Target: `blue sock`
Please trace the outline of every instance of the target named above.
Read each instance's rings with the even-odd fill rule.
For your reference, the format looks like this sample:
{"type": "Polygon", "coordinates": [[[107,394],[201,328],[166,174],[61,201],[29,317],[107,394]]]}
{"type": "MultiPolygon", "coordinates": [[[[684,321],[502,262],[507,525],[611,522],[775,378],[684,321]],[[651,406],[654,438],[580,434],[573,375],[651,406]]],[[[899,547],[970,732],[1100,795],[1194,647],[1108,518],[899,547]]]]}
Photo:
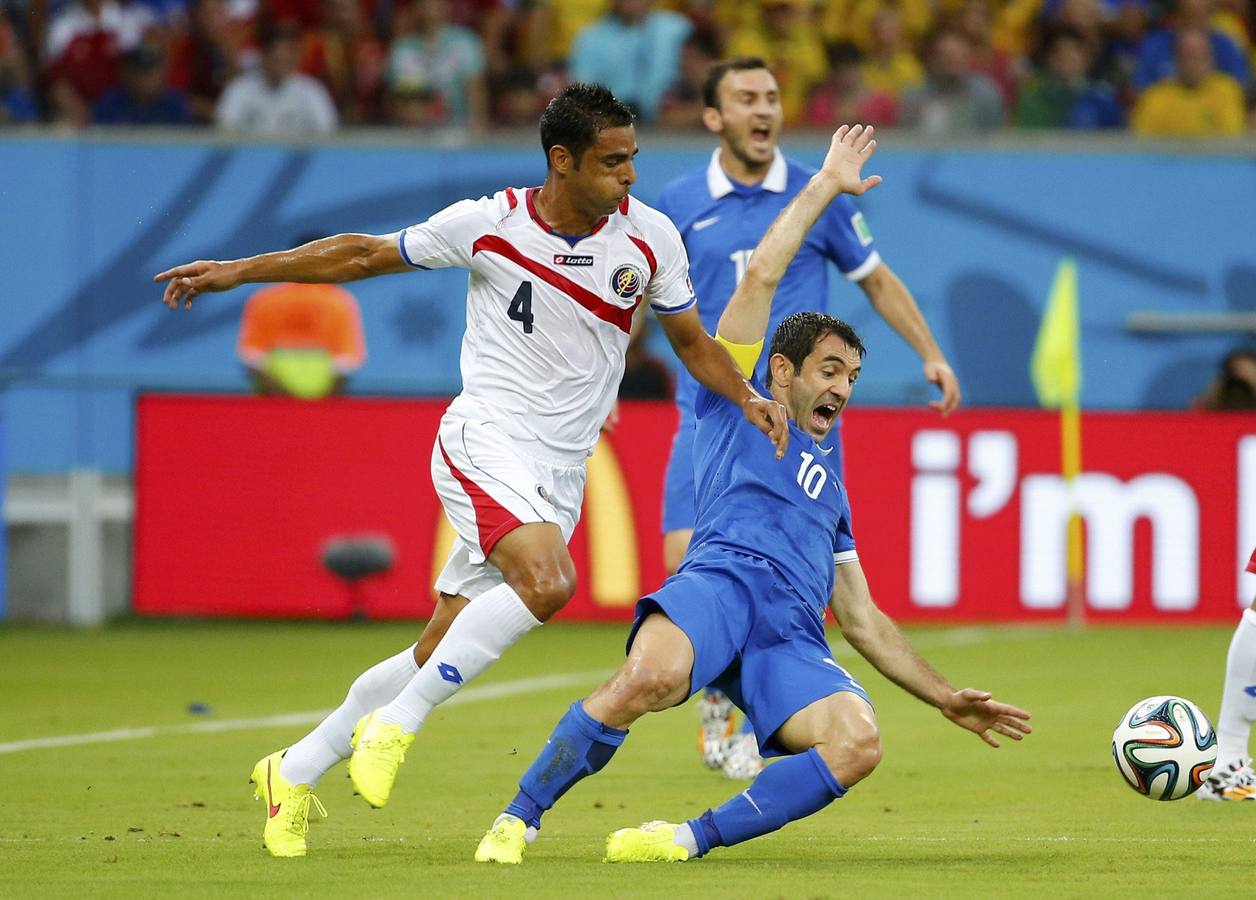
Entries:
{"type": "Polygon", "coordinates": [[[504,812],[522,819],[528,825],[539,829],[541,816],[546,811],[579,780],[602,769],[627,736],[628,731],[613,728],[595,720],[584,711],[581,701],[576,701],[558,722],[545,746],[519,782],[520,791],[504,812]]]}
{"type": "Polygon", "coordinates": [[[834,777],[813,747],[807,751],[767,765],[748,788],[719,807],[689,822],[698,844],[699,856],[718,846],[731,846],[779,829],[789,822],[811,815],[845,794],[847,790],[834,777]]]}

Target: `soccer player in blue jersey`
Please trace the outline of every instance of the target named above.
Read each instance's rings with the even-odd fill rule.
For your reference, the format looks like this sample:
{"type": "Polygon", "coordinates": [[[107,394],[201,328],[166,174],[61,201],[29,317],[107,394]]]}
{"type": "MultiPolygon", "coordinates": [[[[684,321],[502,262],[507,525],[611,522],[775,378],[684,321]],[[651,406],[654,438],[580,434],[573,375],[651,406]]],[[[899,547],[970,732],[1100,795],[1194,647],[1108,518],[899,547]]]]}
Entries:
{"type": "Polygon", "coordinates": [[[718,324],[717,339],[725,345],[747,375],[785,406],[790,417],[790,447],[780,460],[757,440],[734,405],[703,388],[696,393],[697,519],[693,545],[678,573],[638,604],[626,661],[608,681],[569,708],[520,782],[520,791],[480,842],[476,861],[519,863],[543,816],[575,782],[604,768],[640,716],[679,704],[704,684],[717,684],[734,698],[753,722],[763,755],[784,757],[763,769],[749,787],[723,804],[681,824],[658,822],[614,832],[607,840],[606,860],[616,862],[684,861],[776,830],[827,806],[872,772],[882,756],[876,717],[864,688],[834,660],[823,631],[825,601],[830,605],[846,640],[885,676],[997,748],[996,734],[1019,740],[1030,731],[1028,713],[974,689],[958,690],[919,657],[895,624],[875,606],[856,555],[847,496],[824,445],[862,369],[863,345],[849,325],[822,313],[798,312],[779,325],[771,341],[766,379],[754,374],[769,319],[773,293],[813,222],[840,192],[861,194],[881,179],[861,177],[861,168],[876,146],[869,129],[842,127],[837,131],[823,165],[767,231],[718,324]]]}
{"type": "MultiPolygon", "coordinates": [[[[778,85],[766,63],[757,57],[740,57],[713,64],[704,85],[704,125],[720,139],[708,165],[665,186],[656,205],[675,222],[688,252],[700,317],[711,333],[745,271],[751,252],[774,218],[807,182],[812,170],[786,158],[776,145],[783,125],[778,85]]],[[[822,213],[783,276],[774,299],[768,333],[792,313],[824,308],[828,303],[830,263],[864,291],[874,308],[922,358],[924,377],[939,386],[942,395],[930,405],[947,414],[961,402],[958,380],[936,342],[910,291],[879,255],[863,216],[848,197],[840,196],[822,213]]],[[[666,474],[663,509],[664,559],[669,574],[677,569],[689,544],[695,520],[693,453],[697,383],[683,371],[678,376],[677,399],[680,415],[666,474]]],[[[709,691],[700,707],[701,727],[699,740],[705,763],[733,778],[752,778],[762,766],[753,733],[734,734],[732,703],[719,691],[709,691]]],[[[829,463],[840,476],[843,472],[840,437],[833,442],[829,463]]],[[[766,377],[766,360],[761,360],[757,374],[766,377]]]]}

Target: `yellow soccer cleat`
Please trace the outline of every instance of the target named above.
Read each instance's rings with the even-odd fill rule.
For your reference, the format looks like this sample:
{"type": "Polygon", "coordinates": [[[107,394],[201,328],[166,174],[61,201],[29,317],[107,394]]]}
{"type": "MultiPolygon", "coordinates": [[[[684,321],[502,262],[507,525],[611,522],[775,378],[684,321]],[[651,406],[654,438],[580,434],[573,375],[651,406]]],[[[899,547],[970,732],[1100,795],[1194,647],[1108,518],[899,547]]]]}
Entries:
{"type": "Polygon", "coordinates": [[[353,752],[348,765],[348,772],[355,791],[373,808],[381,808],[388,802],[399,768],[405,757],[405,750],[415,741],[415,735],[405,733],[399,725],[379,722],[375,711],[361,718],[356,726],[351,741],[353,752]]]}
{"type": "Polygon", "coordinates": [[[689,851],[675,842],[676,825],[660,821],[651,821],[638,828],[628,828],[615,831],[607,838],[605,862],[665,862],[688,861],[689,851]]]}
{"type": "Polygon", "coordinates": [[[527,827],[525,822],[515,816],[503,814],[494,822],[493,826],[482,839],[475,853],[475,862],[493,862],[505,864],[521,864],[527,845],[527,827]]]}
{"type": "Polygon", "coordinates": [[[312,792],[309,785],[293,785],[280,775],[280,765],[285,749],[265,757],[255,765],[250,780],[255,787],[255,798],[266,802],[268,815],[263,833],[264,846],[274,857],[300,857],[306,855],[306,836],[309,826],[309,815],[311,804],[322,817],[327,817],[326,810],[312,792]]]}

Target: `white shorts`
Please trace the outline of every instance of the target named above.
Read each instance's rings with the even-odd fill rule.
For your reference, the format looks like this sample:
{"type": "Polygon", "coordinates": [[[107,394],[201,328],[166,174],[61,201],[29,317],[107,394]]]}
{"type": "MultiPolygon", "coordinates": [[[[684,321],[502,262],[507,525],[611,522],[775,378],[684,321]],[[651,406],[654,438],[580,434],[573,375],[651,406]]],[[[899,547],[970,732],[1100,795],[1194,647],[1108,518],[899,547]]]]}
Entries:
{"type": "Polygon", "coordinates": [[[539,460],[523,451],[517,442],[492,423],[466,419],[448,412],[442,418],[432,456],[431,478],[446,515],[458,536],[448,560],[434,584],[439,592],[473,598],[505,581],[499,569],[487,560],[498,541],[512,530],[526,523],[550,522],[557,524],[568,542],[580,518],[586,475],[586,465],[559,465],[539,460]]]}

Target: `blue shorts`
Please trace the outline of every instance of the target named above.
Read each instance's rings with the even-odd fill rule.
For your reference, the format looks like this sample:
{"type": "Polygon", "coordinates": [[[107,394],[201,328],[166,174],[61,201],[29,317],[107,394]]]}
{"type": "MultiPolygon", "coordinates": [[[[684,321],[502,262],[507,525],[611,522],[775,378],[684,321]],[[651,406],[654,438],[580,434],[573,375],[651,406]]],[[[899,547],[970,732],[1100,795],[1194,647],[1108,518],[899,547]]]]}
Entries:
{"type": "MultiPolygon", "coordinates": [[[[696,522],[696,491],[693,456],[693,449],[696,427],[692,412],[688,412],[682,407],[679,426],[674,437],[665,476],[662,517],[662,530],[664,534],[680,530],[694,530],[696,522]]],[[[844,474],[839,417],[829,438],[832,452],[827,459],[828,464],[844,479],[844,474]]]]}
{"type": "Polygon", "coordinates": [[[680,571],[655,592],[639,601],[627,644],[629,649],[645,616],[660,610],[686,634],[693,646],[695,658],[689,686],[689,696],[709,685],[723,690],[752,722],[762,756],[780,756],[789,752],[774,742],[775,734],[789,718],[812,703],[839,692],[852,692],[872,704],[865,690],[852,675],[836,663],[824,633],[823,607],[803,599],[766,561],[729,550],[706,547],[687,558],[680,571]]]}

